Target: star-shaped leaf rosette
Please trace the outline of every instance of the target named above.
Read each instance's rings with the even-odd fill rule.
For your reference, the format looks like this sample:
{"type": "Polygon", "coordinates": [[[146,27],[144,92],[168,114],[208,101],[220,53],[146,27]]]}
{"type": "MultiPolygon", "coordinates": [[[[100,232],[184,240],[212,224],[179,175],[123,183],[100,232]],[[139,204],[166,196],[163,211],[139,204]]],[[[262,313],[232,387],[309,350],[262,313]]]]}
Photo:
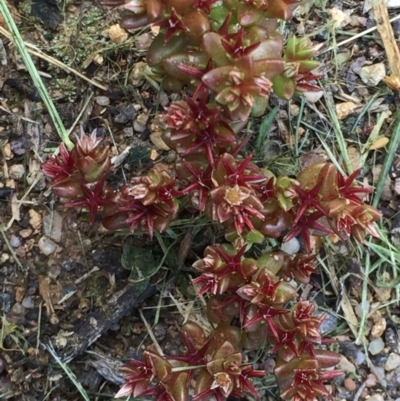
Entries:
{"type": "Polygon", "coordinates": [[[297,179],[298,183],[293,185],[298,197],[293,210],[296,215],[293,228],[284,238],[288,240],[299,234],[303,236],[306,249],[310,253],[310,231],[322,235],[335,233],[343,239],[347,239],[351,236],[362,243],[367,233],[379,238],[379,235],[374,224],[383,215],[378,210],[364,203],[363,198],[373,190],[361,187],[353,182],[361,170],[356,170],[346,179],[333,164],[325,163],[319,163],[312,165],[303,171],[297,179]]]}

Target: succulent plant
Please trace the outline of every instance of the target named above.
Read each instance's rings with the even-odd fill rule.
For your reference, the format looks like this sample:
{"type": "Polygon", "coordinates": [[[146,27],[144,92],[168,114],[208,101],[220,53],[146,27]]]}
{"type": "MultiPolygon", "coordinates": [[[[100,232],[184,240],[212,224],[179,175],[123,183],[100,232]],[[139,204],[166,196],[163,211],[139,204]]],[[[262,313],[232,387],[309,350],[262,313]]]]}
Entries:
{"type": "Polygon", "coordinates": [[[154,397],[158,401],[188,401],[190,387],[195,401],[214,399],[221,401],[232,395],[260,398],[252,379],[264,376],[266,372],[253,369],[244,351],[267,345],[276,358],[275,374],[282,398],[294,401],[315,401],[317,397],[330,398],[330,394],[324,383],[340,374],[332,369],[339,361],[338,355],[319,346],[331,342],[321,336],[319,328],[325,316],[317,313],[315,305],[308,301],[298,300],[296,284],[309,284],[311,275],[317,273],[311,248],[311,235],[325,236],[335,233],[344,240],[352,236],[362,242],[366,234],[379,236],[374,224],[382,216],[379,211],[364,203],[363,197],[371,191],[354,183],[360,171],[356,171],[347,178],[331,163],[312,164],[296,177],[275,176],[255,163],[251,154],[240,156],[250,137],[239,134],[252,115],[263,115],[271,92],[288,101],[297,93],[319,89],[313,82],[321,76],[315,72],[319,64],[314,58],[321,46],[305,38],[289,37],[285,45],[282,35],[277,30],[277,19],[289,20],[297,0],[102,0],[106,6],[121,6],[124,10],[121,25],[129,30],[155,23],[160,29],[148,49],[147,63],[154,73],[162,78],[163,88],[177,93],[184,88],[186,96],[171,103],[164,114],[167,129],[163,140],[177,153],[177,161],[167,169],[158,164],[143,175],[131,178],[130,183],[111,189],[105,180],[111,169],[109,146],[97,138],[95,130],[91,135],[81,134],[72,152],[61,145],[58,155],[49,158],[42,166],[54,194],[65,199],[64,206],[88,209],[90,223],[101,212],[103,226],[111,230],[142,231],[152,237],[155,231],[164,232],[180,212],[188,214],[202,213],[218,226],[225,229],[226,244],[210,244],[192,267],[199,275],[191,281],[206,301],[206,315],[215,328],[209,332],[190,320],[183,325],[181,333],[185,351],[180,355],[164,355],[151,349],[144,351],[143,361],[130,360],[122,369],[126,379],[116,397],[154,397]],[[279,250],[261,254],[250,249],[254,243],[263,243],[266,238],[287,241],[300,235],[304,238],[305,252],[291,256],[279,250]]]}

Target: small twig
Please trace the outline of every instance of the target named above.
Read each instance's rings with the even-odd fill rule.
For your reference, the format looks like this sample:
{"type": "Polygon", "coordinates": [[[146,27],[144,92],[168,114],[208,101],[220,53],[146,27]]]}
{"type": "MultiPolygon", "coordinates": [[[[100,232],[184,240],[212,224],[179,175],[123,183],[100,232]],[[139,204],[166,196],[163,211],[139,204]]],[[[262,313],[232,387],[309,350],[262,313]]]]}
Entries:
{"type": "Polygon", "coordinates": [[[6,23],[11,34],[11,39],[16,46],[20,54],[25,65],[28,70],[34,84],[38,90],[41,97],[52,119],[58,134],[67,147],[71,149],[75,146],[69,138],[60,116],[52,100],[49,95],[47,90],[41,78],[22,38],[5,1],[0,1],[0,11],[3,16],[6,23]]]}
{"type": "MultiPolygon", "coordinates": [[[[90,79],[69,66],[58,60],[44,53],[34,45],[29,43],[25,43],[28,52],[33,55],[46,61],[64,70],[72,73],[77,76],[81,79],[86,81],[92,85],[102,90],[106,91],[109,89],[95,81],[90,79]]],[[[6,30],[0,26],[0,34],[6,37],[10,40],[12,40],[11,34],[6,30]]]]}
{"type": "Polygon", "coordinates": [[[381,170],[376,188],[375,194],[372,203],[372,207],[377,207],[379,201],[381,197],[384,187],[386,178],[392,165],[394,158],[400,142],[400,112],[398,112],[396,118],[395,124],[392,136],[389,143],[388,151],[384,160],[383,165],[381,170]]]}
{"type": "Polygon", "coordinates": [[[153,333],[152,329],[145,318],[141,309],[139,309],[139,313],[142,320],[153,343],[156,348],[159,355],[164,356],[164,354],[153,333]]]}
{"type": "Polygon", "coordinates": [[[368,380],[365,380],[360,386],[358,390],[357,391],[354,396],[353,401],[358,401],[362,393],[366,387],[368,380]]]}
{"type": "MultiPolygon", "coordinates": [[[[319,54],[323,54],[327,52],[331,51],[351,42],[365,35],[375,31],[376,29],[377,31],[377,26],[370,28],[358,34],[354,35],[354,36],[336,44],[335,46],[332,46],[325,50],[319,53],[319,54]]],[[[389,20],[390,23],[394,22],[400,19],[400,15],[398,15],[389,20]]]]}
{"type": "Polygon", "coordinates": [[[24,270],[24,267],[18,258],[5,233],[2,227],[0,225],[0,231],[7,246],[9,251],[13,257],[18,266],[22,269],[20,270],[24,270]]]}

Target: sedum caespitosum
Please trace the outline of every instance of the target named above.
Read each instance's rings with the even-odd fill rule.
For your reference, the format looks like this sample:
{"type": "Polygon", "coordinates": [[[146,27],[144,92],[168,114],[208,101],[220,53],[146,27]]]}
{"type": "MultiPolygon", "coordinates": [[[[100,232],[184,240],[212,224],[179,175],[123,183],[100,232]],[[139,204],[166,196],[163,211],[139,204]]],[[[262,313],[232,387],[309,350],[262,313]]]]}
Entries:
{"type": "Polygon", "coordinates": [[[316,274],[315,255],[311,253],[311,236],[337,235],[342,239],[353,237],[362,242],[366,234],[379,235],[374,225],[381,216],[379,211],[364,203],[364,197],[371,191],[354,183],[359,170],[345,178],[332,163],[320,163],[309,166],[297,177],[275,176],[243,151],[251,138],[241,134],[250,117],[263,115],[272,93],[287,101],[300,92],[319,90],[315,83],[319,64],[314,58],[321,46],[307,39],[290,36],[286,42],[277,30],[277,19],[290,20],[297,0],[104,0],[103,5],[123,7],[122,26],[129,30],[154,24],[160,28],[147,52],[147,62],[152,71],[162,79],[163,88],[178,93],[184,88],[185,94],[166,107],[164,140],[176,154],[176,162],[168,166],[158,165],[123,184],[108,185],[107,176],[113,172],[108,144],[97,139],[95,134],[79,136],[74,150],[68,151],[62,144],[58,155],[50,158],[42,165],[54,194],[64,199],[64,205],[88,211],[90,223],[100,216],[103,226],[109,229],[142,232],[152,237],[155,231],[164,233],[180,213],[190,218],[200,214],[224,231],[227,244],[211,244],[192,266],[198,276],[191,281],[206,303],[206,314],[214,329],[209,332],[190,320],[183,325],[181,335],[186,351],[179,355],[163,355],[151,348],[144,352],[142,361],[131,360],[123,367],[125,382],[116,396],[153,397],[158,401],[223,400],[230,396],[260,396],[255,380],[264,376],[265,372],[254,368],[245,351],[267,346],[276,363],[274,373],[283,399],[295,401],[313,401],[320,397],[327,399],[332,397],[324,383],[340,374],[332,369],[340,358],[328,349],[330,341],[321,337],[319,328],[324,318],[310,301],[298,300],[298,285],[310,283],[311,274],[316,274]],[[272,238],[276,241],[285,241],[303,236],[305,252],[292,255],[277,250],[261,254],[251,249],[253,244],[272,238]]]}

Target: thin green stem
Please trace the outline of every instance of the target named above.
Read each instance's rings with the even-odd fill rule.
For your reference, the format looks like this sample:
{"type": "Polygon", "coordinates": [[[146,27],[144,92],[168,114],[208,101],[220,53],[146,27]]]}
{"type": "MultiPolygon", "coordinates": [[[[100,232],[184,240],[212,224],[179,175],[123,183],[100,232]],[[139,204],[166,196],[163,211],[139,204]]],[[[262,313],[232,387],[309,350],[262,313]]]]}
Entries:
{"type": "Polygon", "coordinates": [[[74,146],[73,142],[69,139],[68,134],[57,111],[53,102],[49,95],[47,90],[36,68],[24,42],[9,10],[7,4],[4,0],[0,0],[0,14],[2,14],[9,30],[12,36],[12,39],[17,48],[30,75],[34,84],[38,90],[41,97],[52,119],[58,134],[68,149],[72,149],[74,146]]]}
{"type": "Polygon", "coordinates": [[[386,178],[393,163],[395,155],[400,143],[400,112],[398,112],[396,118],[395,124],[393,132],[391,139],[389,143],[388,151],[385,158],[379,177],[374,197],[372,202],[372,206],[377,207],[379,201],[381,197],[384,187],[386,178]]]}

